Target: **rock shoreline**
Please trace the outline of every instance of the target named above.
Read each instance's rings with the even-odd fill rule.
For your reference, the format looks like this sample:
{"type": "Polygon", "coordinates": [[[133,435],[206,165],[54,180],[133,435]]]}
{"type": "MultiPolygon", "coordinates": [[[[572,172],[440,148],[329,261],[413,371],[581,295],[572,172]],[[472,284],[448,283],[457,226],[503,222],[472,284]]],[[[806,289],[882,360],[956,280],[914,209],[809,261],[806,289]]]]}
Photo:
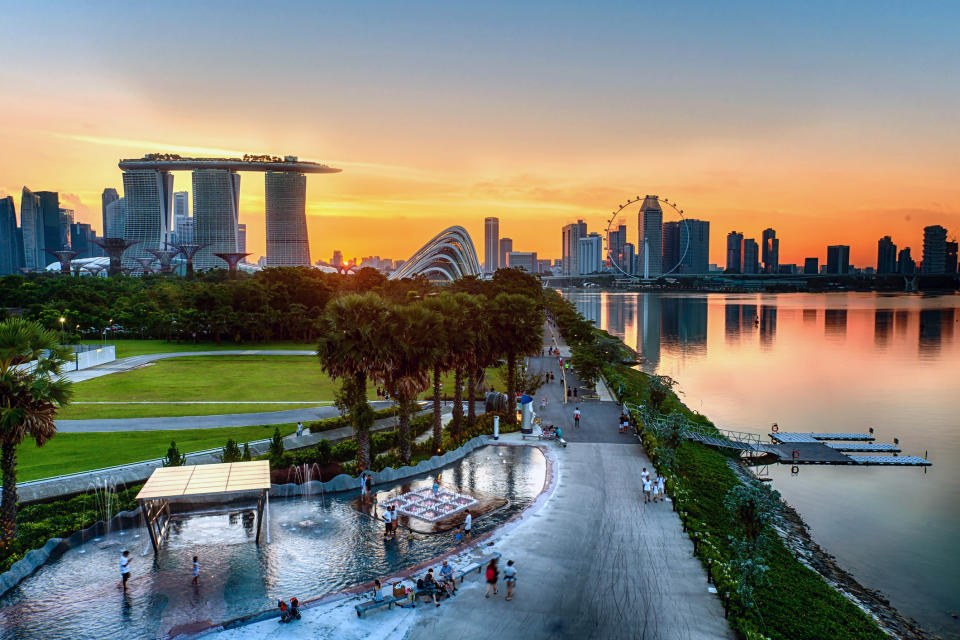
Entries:
{"type": "MultiPolygon", "coordinates": [[[[826,582],[871,616],[882,630],[894,637],[904,640],[940,640],[940,636],[930,634],[922,629],[917,621],[900,613],[881,592],[866,587],[838,564],[835,557],[824,550],[813,539],[808,526],[796,510],[781,499],[781,510],[776,528],[782,540],[800,562],[819,574],[826,582]]],[[[731,460],[728,464],[743,481],[755,480],[754,476],[740,464],[731,460]]]]}

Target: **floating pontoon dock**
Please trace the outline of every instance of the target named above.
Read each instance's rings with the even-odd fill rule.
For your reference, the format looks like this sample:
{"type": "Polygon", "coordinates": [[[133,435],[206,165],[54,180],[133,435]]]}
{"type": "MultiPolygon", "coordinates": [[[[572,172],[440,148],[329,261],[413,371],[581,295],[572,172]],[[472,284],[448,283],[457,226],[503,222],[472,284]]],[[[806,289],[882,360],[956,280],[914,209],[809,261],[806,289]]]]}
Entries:
{"type": "Polygon", "coordinates": [[[843,452],[880,453],[897,453],[901,450],[896,445],[884,443],[874,443],[872,435],[864,433],[817,433],[771,432],[770,437],[781,463],[796,464],[873,465],[896,466],[932,466],[930,462],[924,458],[915,456],[880,455],[848,455],[843,452]]]}

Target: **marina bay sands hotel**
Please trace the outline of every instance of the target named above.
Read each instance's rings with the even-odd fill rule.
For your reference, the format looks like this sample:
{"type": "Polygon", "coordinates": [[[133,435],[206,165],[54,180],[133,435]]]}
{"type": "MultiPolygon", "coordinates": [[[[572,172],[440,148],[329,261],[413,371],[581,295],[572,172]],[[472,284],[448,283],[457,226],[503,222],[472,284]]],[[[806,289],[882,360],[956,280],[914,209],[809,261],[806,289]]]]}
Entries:
{"type": "Polygon", "coordinates": [[[313,162],[300,161],[294,156],[279,157],[246,155],[242,158],[189,158],[171,154],[148,154],[142,158],[120,160],[119,167],[123,172],[124,204],[123,226],[116,224],[109,235],[137,242],[124,254],[124,263],[151,256],[148,250],[164,250],[170,238],[173,203],[173,171],[192,171],[194,244],[207,246],[199,250],[194,259],[196,268],[203,269],[224,265],[214,254],[237,252],[240,176],[241,171],[265,172],[266,260],[268,266],[310,265],[310,257],[305,213],[306,195],[306,173],[335,173],[341,170],[313,162]]]}

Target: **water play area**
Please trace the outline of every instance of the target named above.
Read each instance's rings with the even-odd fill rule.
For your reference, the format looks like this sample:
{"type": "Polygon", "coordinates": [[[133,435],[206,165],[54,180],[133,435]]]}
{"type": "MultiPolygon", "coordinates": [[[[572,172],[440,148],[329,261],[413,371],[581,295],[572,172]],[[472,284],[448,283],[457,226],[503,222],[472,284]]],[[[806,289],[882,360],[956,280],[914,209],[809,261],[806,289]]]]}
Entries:
{"type": "MultiPolygon", "coordinates": [[[[454,550],[453,533],[425,534],[404,529],[392,542],[383,542],[383,523],[353,508],[358,491],[335,494],[317,493],[297,498],[271,499],[269,514],[270,543],[254,544],[255,522],[248,508],[228,513],[204,513],[172,519],[164,546],[155,554],[145,527],[119,528],[63,553],[0,598],[0,638],[7,640],[75,640],[111,637],[154,638],[207,627],[273,608],[279,598],[306,601],[398,572],[454,550]],[[129,549],[133,557],[129,592],[124,595],[119,587],[119,558],[122,549],[129,549]],[[200,557],[200,586],[190,585],[192,556],[200,557]]],[[[539,448],[520,446],[486,446],[443,469],[443,482],[453,495],[480,493],[504,498],[504,505],[474,520],[474,538],[492,530],[526,508],[542,490],[548,465],[539,448]]],[[[433,476],[426,476],[376,488],[379,503],[432,487],[433,476]]]]}

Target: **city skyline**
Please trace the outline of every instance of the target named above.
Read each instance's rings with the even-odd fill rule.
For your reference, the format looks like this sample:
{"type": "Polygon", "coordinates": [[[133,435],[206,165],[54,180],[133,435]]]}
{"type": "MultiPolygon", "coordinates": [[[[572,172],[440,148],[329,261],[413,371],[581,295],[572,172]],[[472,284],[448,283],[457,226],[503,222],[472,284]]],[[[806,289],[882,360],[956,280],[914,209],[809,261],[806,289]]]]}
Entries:
{"type": "MultiPolygon", "coordinates": [[[[487,215],[509,221],[514,245],[549,257],[561,255],[557,236],[542,229],[584,219],[594,230],[628,194],[657,193],[677,199],[690,216],[713,222],[709,262],[724,264],[723,229],[775,229],[787,240],[778,261],[799,264],[808,256],[823,256],[826,243],[850,244],[853,264],[874,264],[876,239],[888,234],[918,255],[924,226],[960,227],[956,128],[951,125],[958,94],[939,80],[956,74],[957,44],[946,26],[956,22],[956,7],[942,7],[919,16],[898,8],[853,4],[829,9],[751,4],[736,21],[704,4],[657,8],[602,6],[588,15],[573,8],[518,7],[377,7],[385,27],[361,33],[363,9],[347,7],[295,7],[299,20],[280,23],[256,5],[225,18],[224,28],[210,34],[202,25],[213,19],[211,8],[199,8],[185,21],[177,13],[155,17],[157,29],[147,33],[124,27],[143,21],[147,7],[134,7],[118,17],[107,7],[64,5],[54,13],[27,5],[5,10],[12,23],[46,25],[41,35],[14,30],[0,45],[5,61],[0,80],[31,100],[0,99],[0,132],[7,152],[0,161],[0,195],[18,196],[23,187],[60,192],[64,205],[102,234],[102,190],[122,187],[116,159],[159,151],[218,155],[254,152],[295,153],[343,167],[345,173],[307,186],[306,216],[312,254],[326,256],[336,247],[350,254],[409,255],[453,217],[478,239],[487,215]],[[250,77],[265,72],[292,92],[282,104],[249,98],[250,77]],[[133,51],[164,50],[164,63],[157,74],[145,74],[133,51]],[[622,44],[634,24],[650,24],[653,47],[622,44]],[[195,61],[225,58],[237,61],[212,79],[195,61]],[[115,37],[92,39],[87,34],[109,20],[116,24],[115,37]],[[264,51],[284,51],[284,68],[264,67],[264,51]],[[351,67],[312,65],[317,56],[352,59],[351,67]],[[913,43],[909,49],[888,47],[892,33],[913,43]],[[824,243],[814,230],[829,223],[830,239],[824,243]],[[470,35],[469,55],[453,45],[470,35]],[[258,44],[235,50],[238,35],[258,44]],[[175,96],[192,95],[189,106],[175,96]]],[[[264,185],[250,184],[241,195],[238,222],[248,224],[248,251],[265,254],[264,185]]]]}

